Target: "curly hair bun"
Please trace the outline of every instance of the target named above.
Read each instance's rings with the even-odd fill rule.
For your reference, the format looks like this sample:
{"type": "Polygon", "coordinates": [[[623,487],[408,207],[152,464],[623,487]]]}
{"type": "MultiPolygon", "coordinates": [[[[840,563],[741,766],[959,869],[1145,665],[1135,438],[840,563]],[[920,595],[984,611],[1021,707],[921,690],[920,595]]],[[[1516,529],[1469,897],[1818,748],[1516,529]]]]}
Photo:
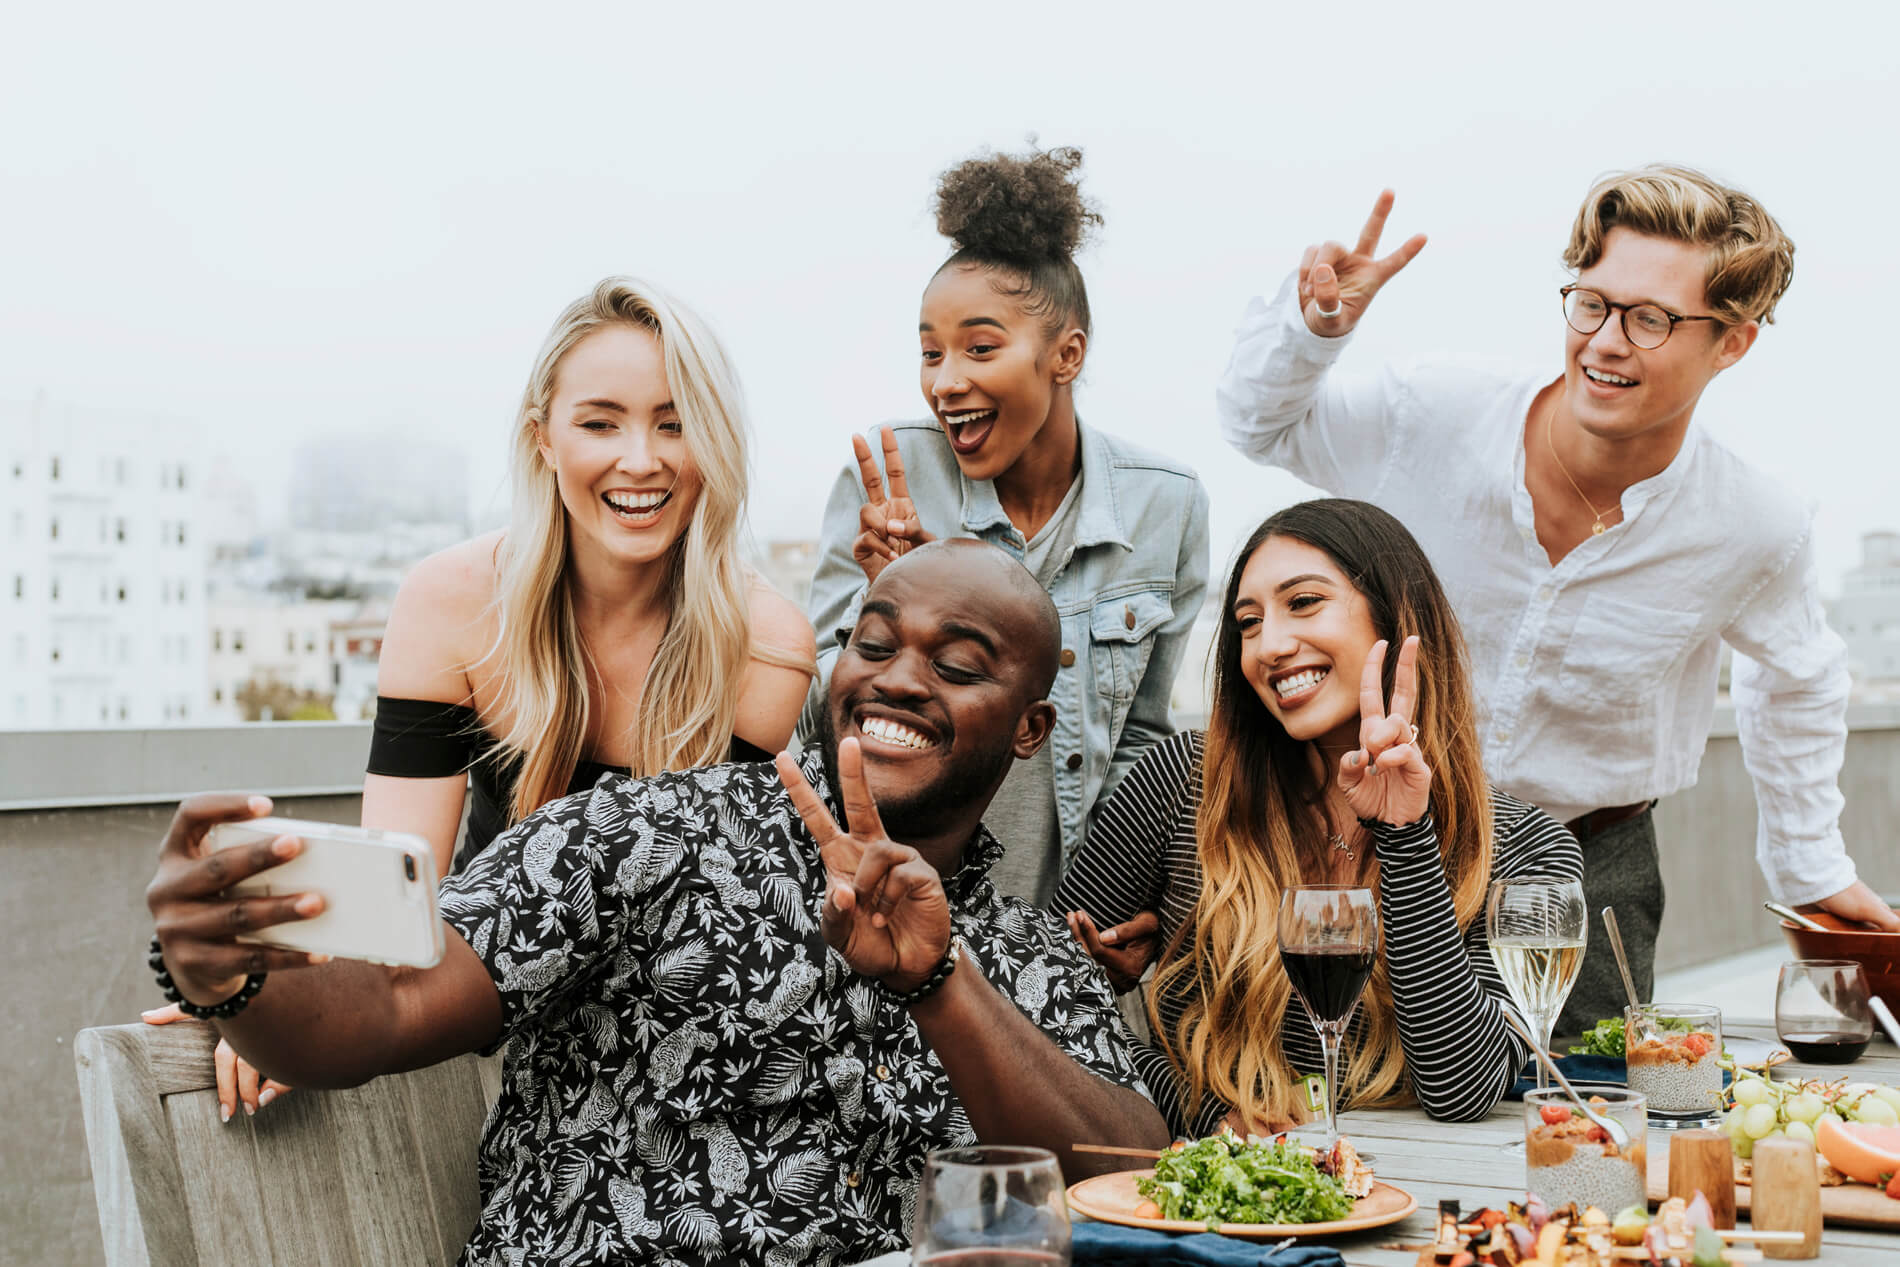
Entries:
{"type": "Polygon", "coordinates": [[[1080,193],[1075,178],[1084,158],[1079,148],[1062,147],[1021,157],[994,153],[965,161],[942,175],[937,190],[937,228],[963,252],[1011,261],[1071,257],[1092,227],[1102,223],[1102,216],[1080,193]]]}

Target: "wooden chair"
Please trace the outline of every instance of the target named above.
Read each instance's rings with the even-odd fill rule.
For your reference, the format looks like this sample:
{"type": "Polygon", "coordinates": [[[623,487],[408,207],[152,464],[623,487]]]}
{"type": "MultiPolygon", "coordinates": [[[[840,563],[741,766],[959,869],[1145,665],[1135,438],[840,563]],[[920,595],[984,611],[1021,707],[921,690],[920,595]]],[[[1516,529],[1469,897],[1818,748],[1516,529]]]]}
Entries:
{"type": "Polygon", "coordinates": [[[393,1265],[453,1263],[479,1215],[475,1156],[488,1109],[500,1089],[500,1060],[470,1056],[345,1091],[296,1090],[250,1118],[239,1112],[227,1125],[219,1121],[213,1062],[215,1033],[207,1023],[181,1022],[162,1028],[138,1024],[84,1029],[75,1040],[75,1054],[99,1216],[108,1267],[150,1267],[285,1264],[393,1265]]]}

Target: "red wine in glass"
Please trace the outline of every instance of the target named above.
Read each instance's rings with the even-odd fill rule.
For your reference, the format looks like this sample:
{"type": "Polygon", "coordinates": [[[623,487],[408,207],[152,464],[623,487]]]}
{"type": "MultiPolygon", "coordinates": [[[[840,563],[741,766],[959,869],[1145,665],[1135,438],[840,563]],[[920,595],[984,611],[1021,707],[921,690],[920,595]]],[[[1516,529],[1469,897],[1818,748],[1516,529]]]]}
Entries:
{"type": "Polygon", "coordinates": [[[1852,1032],[1816,1032],[1812,1033],[1792,1033],[1780,1035],[1782,1041],[1797,1059],[1808,1063],[1831,1064],[1846,1064],[1857,1060],[1865,1051],[1871,1040],[1871,1036],[1852,1032]]]}
{"type": "Polygon", "coordinates": [[[1349,946],[1282,949],[1281,954],[1292,984],[1314,1019],[1323,1022],[1345,1021],[1356,1003],[1374,967],[1376,955],[1372,949],[1349,946]]]}

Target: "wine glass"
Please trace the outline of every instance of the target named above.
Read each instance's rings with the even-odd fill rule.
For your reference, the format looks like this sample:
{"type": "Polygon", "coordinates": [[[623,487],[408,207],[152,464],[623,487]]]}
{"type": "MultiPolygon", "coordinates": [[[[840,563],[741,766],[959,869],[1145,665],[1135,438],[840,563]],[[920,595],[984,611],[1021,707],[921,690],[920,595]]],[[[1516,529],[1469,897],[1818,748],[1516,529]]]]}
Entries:
{"type": "Polygon", "coordinates": [[[1041,1148],[995,1145],[980,1145],[930,1153],[926,1160],[914,1214],[912,1262],[940,1267],[1057,1267],[1071,1262],[1071,1234],[1065,1187],[1055,1154],[1041,1148]]]}
{"type": "Polygon", "coordinates": [[[1872,1040],[1874,1029],[1867,982],[1861,963],[1849,960],[1798,960],[1784,963],[1778,975],[1775,1009],[1776,1033],[1796,1059],[1810,1063],[1841,1064],[1856,1061],[1872,1040]]]}
{"type": "Polygon", "coordinates": [[[1282,963],[1316,1030],[1323,1049],[1327,1119],[1325,1147],[1329,1149],[1338,1138],[1337,1105],[1339,1050],[1344,1031],[1379,953],[1379,916],[1372,889],[1331,885],[1291,886],[1282,891],[1278,914],[1277,937],[1282,963]]]}
{"type": "MultiPolygon", "coordinates": [[[[1495,881],[1489,890],[1486,917],[1489,948],[1502,979],[1546,1051],[1550,1048],[1554,1025],[1580,970],[1587,938],[1586,906],[1581,881],[1552,878],[1514,878],[1495,881]]],[[[1538,1089],[1548,1086],[1542,1062],[1536,1062],[1538,1089]]]]}

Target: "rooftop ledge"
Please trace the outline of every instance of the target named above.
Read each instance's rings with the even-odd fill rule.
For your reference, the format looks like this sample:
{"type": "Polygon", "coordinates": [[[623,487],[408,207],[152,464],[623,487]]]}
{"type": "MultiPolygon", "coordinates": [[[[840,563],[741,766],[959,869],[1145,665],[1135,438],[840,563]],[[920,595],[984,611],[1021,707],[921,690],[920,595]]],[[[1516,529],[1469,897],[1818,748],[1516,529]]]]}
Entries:
{"type": "MultiPolygon", "coordinates": [[[[197,791],[223,789],[282,796],[355,794],[361,790],[371,728],[366,722],[274,722],[227,725],[179,725],[156,728],[101,727],[28,731],[0,731],[0,812],[8,811],[170,803],[197,791]]],[[[1850,706],[1849,731],[1900,730],[1900,701],[1871,701],[1850,706]]],[[[1716,710],[1711,739],[1735,737],[1734,710],[1725,703],[1716,710]]],[[[1200,716],[1176,716],[1182,726],[1202,725],[1200,716]]]]}

